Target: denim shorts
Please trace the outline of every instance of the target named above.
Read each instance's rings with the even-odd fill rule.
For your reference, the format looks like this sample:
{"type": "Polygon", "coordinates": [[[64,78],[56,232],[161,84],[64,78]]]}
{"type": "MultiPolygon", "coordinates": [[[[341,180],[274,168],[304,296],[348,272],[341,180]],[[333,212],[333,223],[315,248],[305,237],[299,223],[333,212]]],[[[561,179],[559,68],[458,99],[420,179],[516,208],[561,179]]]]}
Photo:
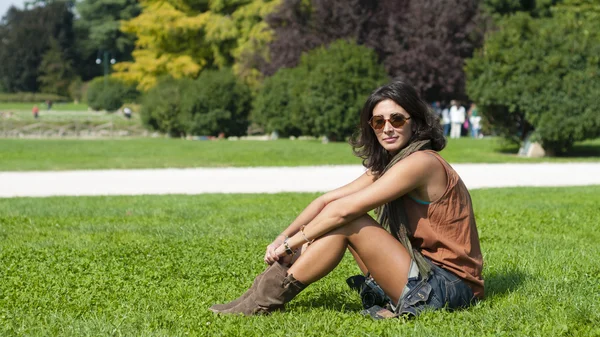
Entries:
{"type": "MultiPolygon", "coordinates": [[[[422,312],[426,310],[435,310],[444,308],[452,310],[467,307],[475,302],[476,298],[471,289],[462,279],[427,260],[432,267],[432,272],[425,281],[420,277],[416,263],[412,262],[409,273],[408,281],[402,294],[399,302],[396,306],[388,296],[385,308],[377,306],[363,310],[363,315],[369,315],[376,319],[402,315],[417,316],[422,312]]],[[[376,288],[377,286],[382,294],[383,290],[372,279],[372,283],[376,288]]]]}

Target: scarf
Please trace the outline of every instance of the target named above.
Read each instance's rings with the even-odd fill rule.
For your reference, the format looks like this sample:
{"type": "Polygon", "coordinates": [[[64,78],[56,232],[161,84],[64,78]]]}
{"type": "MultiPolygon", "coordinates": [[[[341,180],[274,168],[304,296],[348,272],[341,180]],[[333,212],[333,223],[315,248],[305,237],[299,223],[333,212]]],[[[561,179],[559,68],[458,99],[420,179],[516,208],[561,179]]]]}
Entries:
{"type": "MultiPolygon", "coordinates": [[[[417,265],[422,279],[426,280],[431,272],[431,267],[419,250],[413,249],[408,236],[407,221],[407,216],[402,199],[398,198],[377,208],[374,213],[378,216],[379,223],[397,239],[398,239],[408,252],[411,258],[417,265]]],[[[378,176],[377,178],[381,177],[386,172],[395,164],[413,153],[422,150],[431,149],[431,140],[414,141],[394,156],[390,162],[378,176]]]]}

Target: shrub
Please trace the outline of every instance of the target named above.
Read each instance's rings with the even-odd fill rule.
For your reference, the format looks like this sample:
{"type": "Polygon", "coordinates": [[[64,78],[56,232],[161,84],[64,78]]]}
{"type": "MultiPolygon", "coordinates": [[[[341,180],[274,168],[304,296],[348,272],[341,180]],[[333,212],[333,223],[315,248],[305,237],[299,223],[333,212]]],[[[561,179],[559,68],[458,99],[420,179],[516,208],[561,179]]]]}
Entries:
{"type": "Polygon", "coordinates": [[[302,131],[302,125],[306,125],[306,119],[301,118],[300,113],[293,113],[289,105],[292,100],[291,93],[294,83],[305,76],[301,75],[303,69],[297,68],[282,68],[272,76],[265,79],[258,94],[254,100],[250,120],[263,128],[265,132],[269,132],[277,131],[281,136],[300,135],[302,131]]]}
{"type": "Polygon", "coordinates": [[[366,47],[343,40],[338,40],[330,45],[313,50],[302,56],[300,63],[296,69],[281,69],[271,79],[267,79],[257,96],[252,115],[255,122],[262,125],[267,131],[276,130],[285,133],[293,133],[299,129],[303,134],[316,136],[325,135],[333,139],[342,139],[351,135],[358,125],[360,110],[369,93],[385,81],[387,77],[383,66],[379,64],[375,52],[366,47]]]}
{"type": "Polygon", "coordinates": [[[182,117],[186,126],[186,133],[196,135],[217,135],[221,133],[238,136],[246,134],[248,126],[248,117],[251,105],[251,93],[248,87],[241,83],[229,69],[222,70],[209,70],[203,71],[195,82],[194,91],[191,95],[184,97],[182,109],[183,113],[182,117]]]}
{"type": "Polygon", "coordinates": [[[206,70],[199,76],[197,80],[165,78],[159,80],[156,86],[145,95],[142,105],[142,120],[144,124],[155,130],[167,133],[172,136],[195,135],[217,135],[222,132],[227,135],[245,135],[248,125],[248,113],[250,109],[251,94],[249,89],[238,81],[230,70],[206,70]]]}
{"type": "Polygon", "coordinates": [[[143,124],[153,130],[158,131],[174,136],[180,136],[185,134],[185,126],[182,122],[181,117],[182,96],[187,96],[189,97],[193,95],[194,80],[188,79],[174,79],[170,77],[165,77],[159,79],[154,87],[144,94],[142,101],[141,116],[143,124]]]}
{"type": "Polygon", "coordinates": [[[75,77],[71,82],[68,88],[69,94],[72,100],[77,103],[83,101],[85,91],[87,91],[87,84],[82,81],[80,77],[75,77]]]}
{"type": "Polygon", "coordinates": [[[126,84],[120,80],[111,77],[104,79],[104,77],[98,77],[90,81],[86,94],[87,102],[92,109],[97,110],[115,111],[121,107],[126,102],[135,102],[139,94],[134,86],[126,84]]]}
{"type": "Polygon", "coordinates": [[[572,0],[552,8],[552,17],[535,19],[522,12],[501,20],[498,25],[500,29],[488,38],[484,46],[467,65],[466,69],[468,78],[467,91],[470,97],[478,103],[484,117],[490,120],[498,133],[509,139],[522,141],[529,136],[540,141],[548,154],[560,154],[568,151],[574,142],[597,137],[600,133],[600,104],[593,93],[600,91],[600,4],[577,5],[572,0]]]}

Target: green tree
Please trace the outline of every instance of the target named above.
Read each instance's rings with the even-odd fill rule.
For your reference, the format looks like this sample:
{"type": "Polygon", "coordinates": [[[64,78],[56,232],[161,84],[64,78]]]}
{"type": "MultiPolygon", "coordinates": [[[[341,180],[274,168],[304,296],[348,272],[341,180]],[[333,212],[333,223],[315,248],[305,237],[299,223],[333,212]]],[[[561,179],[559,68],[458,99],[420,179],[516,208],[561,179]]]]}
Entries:
{"type": "Polygon", "coordinates": [[[344,40],[338,40],[328,46],[315,49],[303,55],[297,68],[293,70],[279,69],[284,72],[271,80],[265,80],[265,86],[257,95],[253,113],[253,121],[262,126],[268,131],[275,130],[292,134],[299,130],[302,134],[319,136],[325,135],[335,140],[340,140],[351,135],[355,130],[359,122],[359,112],[369,93],[387,79],[385,69],[378,62],[375,52],[369,48],[344,40]],[[294,125],[288,123],[293,121],[294,125]]]}
{"type": "Polygon", "coordinates": [[[483,48],[477,52],[474,58],[467,62],[466,71],[469,79],[467,89],[468,95],[480,105],[483,114],[500,133],[510,140],[522,141],[533,132],[532,136],[541,142],[548,154],[559,154],[567,152],[574,142],[600,136],[600,104],[593,93],[600,92],[600,2],[596,0],[573,1],[551,7],[552,17],[535,18],[521,12],[501,19],[498,24],[499,30],[488,37],[483,48]]]}
{"type": "Polygon", "coordinates": [[[131,53],[134,47],[135,36],[123,33],[120,29],[122,20],[130,20],[140,14],[141,7],[136,0],[81,0],[76,3],[76,9],[80,19],[75,21],[75,30],[77,34],[77,48],[80,62],[77,67],[84,81],[102,74],[102,68],[95,63],[95,59],[101,56],[102,51],[108,51],[117,61],[128,61],[132,59],[131,53]]]}
{"type": "Polygon", "coordinates": [[[483,5],[488,13],[494,16],[499,16],[513,14],[519,12],[527,12],[534,17],[546,17],[551,15],[550,10],[551,6],[557,4],[561,0],[483,0],[483,5]]]}
{"type": "Polygon", "coordinates": [[[75,58],[74,45],[75,35],[73,31],[73,17],[70,2],[57,0],[26,10],[20,10],[12,7],[3,18],[0,24],[0,81],[7,92],[38,92],[40,88],[40,65],[44,56],[51,46],[51,41],[55,40],[64,62],[72,62],[75,58]]]}
{"type": "Polygon", "coordinates": [[[73,69],[71,64],[71,60],[65,58],[56,40],[51,38],[50,47],[43,56],[39,69],[40,76],[38,78],[40,85],[41,92],[55,94],[63,96],[69,96],[69,86],[74,77],[73,69]]]}

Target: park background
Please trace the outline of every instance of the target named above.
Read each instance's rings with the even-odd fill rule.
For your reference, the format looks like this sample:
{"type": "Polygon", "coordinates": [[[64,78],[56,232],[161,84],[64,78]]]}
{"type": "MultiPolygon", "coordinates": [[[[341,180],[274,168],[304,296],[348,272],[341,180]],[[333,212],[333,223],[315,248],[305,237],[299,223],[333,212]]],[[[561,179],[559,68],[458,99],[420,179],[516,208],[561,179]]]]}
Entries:
{"type": "MultiPolygon", "coordinates": [[[[600,162],[600,113],[600,0],[371,1],[351,0],[90,0],[68,1],[31,0],[23,8],[9,8],[0,21],[0,172],[70,170],[272,166],[359,165],[346,141],[354,132],[360,107],[372,89],[397,76],[412,82],[426,101],[476,103],[483,120],[484,139],[451,139],[441,154],[451,163],[504,163],[600,162]],[[534,142],[544,148],[545,158],[527,158],[516,154],[534,142]]],[[[289,305],[288,312],[266,317],[218,317],[207,311],[209,305],[238,296],[264,267],[260,256],[266,246],[317,193],[19,198],[0,199],[0,335],[12,336],[134,335],[139,336],[224,335],[472,335],[599,336],[600,303],[598,214],[600,202],[599,186],[574,187],[482,189],[472,191],[484,256],[487,299],[467,311],[427,313],[415,321],[373,322],[360,316],[360,299],[345,286],[345,277],[359,272],[347,256],[335,272],[309,288],[289,305]]]]}

